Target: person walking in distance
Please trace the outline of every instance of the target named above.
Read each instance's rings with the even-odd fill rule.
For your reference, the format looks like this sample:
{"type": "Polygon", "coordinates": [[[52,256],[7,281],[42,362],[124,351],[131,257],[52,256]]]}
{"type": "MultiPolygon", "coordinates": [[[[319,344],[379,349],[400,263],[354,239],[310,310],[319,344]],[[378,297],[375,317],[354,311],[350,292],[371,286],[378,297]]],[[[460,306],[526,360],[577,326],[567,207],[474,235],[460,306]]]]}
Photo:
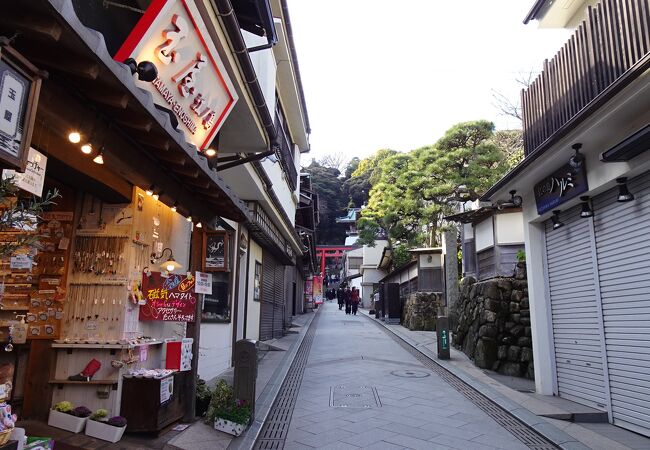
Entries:
{"type": "Polygon", "coordinates": [[[351,314],[351,309],[352,291],[351,291],[349,286],[347,286],[345,290],[345,313],[347,314],[351,314]]]}
{"type": "Polygon", "coordinates": [[[340,285],[336,292],[337,302],[338,300],[339,311],[343,308],[345,301],[345,289],[341,286],[340,285]]]}
{"type": "Polygon", "coordinates": [[[356,315],[357,313],[359,303],[360,299],[360,293],[358,288],[354,287],[351,292],[351,309],[352,315],[356,315]]]}

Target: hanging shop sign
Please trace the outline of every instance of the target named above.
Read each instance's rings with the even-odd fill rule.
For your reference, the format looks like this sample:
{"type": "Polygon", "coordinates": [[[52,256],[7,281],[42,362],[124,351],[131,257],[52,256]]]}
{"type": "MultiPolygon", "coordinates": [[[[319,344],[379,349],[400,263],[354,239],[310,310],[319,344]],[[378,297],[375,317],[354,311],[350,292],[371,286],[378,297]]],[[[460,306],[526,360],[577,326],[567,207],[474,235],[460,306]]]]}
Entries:
{"type": "Polygon", "coordinates": [[[566,164],[536,184],[534,190],[538,214],[542,214],[553,209],[571,199],[587,191],[588,187],[585,164],[583,163],[580,169],[573,168],[568,164],[566,164]]]}
{"type": "Polygon", "coordinates": [[[206,237],[204,241],[203,257],[205,270],[209,272],[224,271],[228,271],[228,235],[222,231],[211,231],[206,233],[206,237]]]}
{"type": "Polygon", "coordinates": [[[38,69],[30,63],[8,44],[7,38],[0,38],[0,161],[21,172],[25,171],[40,89],[41,81],[38,69]]]}
{"type": "Polygon", "coordinates": [[[185,275],[172,274],[164,278],[160,272],[148,272],[143,274],[142,283],[142,291],[145,302],[139,309],[139,321],[146,321],[195,322],[197,295],[194,291],[195,277],[189,278],[185,275]]]}
{"type": "Polygon", "coordinates": [[[187,140],[201,150],[208,146],[232,109],[238,98],[233,85],[228,76],[196,7],[192,0],[153,0],[145,13],[115,56],[115,60],[122,62],[129,58],[133,58],[138,62],[149,61],[155,64],[158,70],[158,77],[152,82],[138,81],[140,87],[151,92],[156,103],[171,110],[178,119],[179,126],[185,133],[187,140]]]}
{"type": "Polygon", "coordinates": [[[45,179],[45,175],[47,162],[47,157],[30,146],[25,172],[21,173],[10,169],[6,169],[2,171],[2,179],[13,178],[15,185],[19,188],[25,191],[40,197],[42,196],[43,187],[45,179]]]}

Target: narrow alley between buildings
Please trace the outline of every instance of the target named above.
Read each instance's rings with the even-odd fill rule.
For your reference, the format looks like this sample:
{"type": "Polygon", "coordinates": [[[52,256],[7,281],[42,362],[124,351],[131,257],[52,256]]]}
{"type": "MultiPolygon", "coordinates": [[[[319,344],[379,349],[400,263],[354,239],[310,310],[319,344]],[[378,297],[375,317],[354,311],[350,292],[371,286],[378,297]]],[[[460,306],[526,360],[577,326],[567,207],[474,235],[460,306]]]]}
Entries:
{"type": "MultiPolygon", "coordinates": [[[[256,448],[307,449],[311,448],[434,449],[497,449],[556,448],[530,430],[533,446],[527,446],[455,387],[461,381],[430,364],[424,364],[363,313],[357,316],[347,315],[333,303],[325,302],[316,316],[282,388],[278,399],[258,439],[256,448]]],[[[511,415],[510,422],[517,422],[511,415]]]]}

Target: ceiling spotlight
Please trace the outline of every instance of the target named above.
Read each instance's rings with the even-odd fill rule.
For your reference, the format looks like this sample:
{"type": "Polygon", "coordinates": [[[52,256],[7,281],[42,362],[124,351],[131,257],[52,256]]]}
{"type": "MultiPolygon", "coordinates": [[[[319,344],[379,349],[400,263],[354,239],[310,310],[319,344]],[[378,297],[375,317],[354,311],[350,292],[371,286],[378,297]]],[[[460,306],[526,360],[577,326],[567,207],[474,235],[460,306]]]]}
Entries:
{"type": "Polygon", "coordinates": [[[176,212],[177,210],[177,203],[173,203],[175,204],[170,208],[172,212],[176,212]]]}
{"type": "Polygon", "coordinates": [[[217,153],[217,151],[216,150],[212,148],[209,148],[205,150],[205,155],[209,157],[212,157],[216,155],[217,153]]]}
{"type": "Polygon", "coordinates": [[[69,133],[68,138],[71,143],[75,143],[76,144],[80,142],[81,140],[81,134],[77,131],[73,131],[69,133]]]}
{"type": "Polygon", "coordinates": [[[90,143],[86,143],[81,146],[81,152],[87,155],[92,153],[92,144],[90,143]]]}
{"type": "Polygon", "coordinates": [[[583,154],[579,152],[582,147],[582,143],[577,143],[572,146],[572,149],[576,152],[569,159],[569,166],[574,170],[580,170],[583,166],[585,158],[583,154]]]}
{"type": "Polygon", "coordinates": [[[100,150],[99,154],[93,159],[93,162],[97,164],[102,165],[104,164],[103,153],[104,148],[103,146],[100,150]]]}
{"type": "Polygon", "coordinates": [[[202,228],[202,223],[200,222],[199,221],[196,225],[197,228],[202,228]]]}
{"type": "Polygon", "coordinates": [[[153,199],[157,201],[158,200],[159,200],[160,195],[158,194],[160,193],[153,193],[152,195],[153,199]]]}
{"type": "Polygon", "coordinates": [[[155,186],[153,185],[151,185],[145,192],[147,196],[151,196],[153,195],[155,186]]]}
{"type": "Polygon", "coordinates": [[[633,194],[629,192],[627,185],[627,177],[622,177],[616,179],[619,189],[619,193],[617,199],[618,202],[627,202],[631,201],[635,198],[633,194]]]}
{"type": "Polygon", "coordinates": [[[511,203],[516,207],[521,207],[523,202],[523,198],[518,195],[514,195],[516,194],[516,190],[512,190],[508,192],[511,196],[511,203]]]}
{"type": "Polygon", "coordinates": [[[187,222],[192,222],[192,218],[191,215],[186,218],[187,222]]]}
{"type": "Polygon", "coordinates": [[[593,217],[594,213],[589,204],[589,201],[590,197],[588,196],[581,196],[580,199],[582,201],[581,208],[580,217],[582,218],[586,218],[593,217]]]}
{"type": "Polygon", "coordinates": [[[553,212],[553,216],[551,217],[553,224],[553,230],[555,230],[565,225],[560,221],[559,214],[562,212],[559,210],[554,210],[553,212]]]}

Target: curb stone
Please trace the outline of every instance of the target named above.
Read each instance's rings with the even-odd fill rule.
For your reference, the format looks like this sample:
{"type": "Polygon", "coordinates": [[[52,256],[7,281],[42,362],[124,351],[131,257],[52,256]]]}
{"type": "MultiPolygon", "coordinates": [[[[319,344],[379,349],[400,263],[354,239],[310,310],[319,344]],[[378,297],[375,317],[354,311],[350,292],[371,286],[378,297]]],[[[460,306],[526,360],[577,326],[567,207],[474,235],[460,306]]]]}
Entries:
{"type": "Polygon", "coordinates": [[[522,406],[506,398],[489,386],[477,380],[462,370],[438,358],[432,351],[416,342],[406,335],[365,314],[360,314],[382,327],[431,360],[482,394],[490,400],[514,416],[530,428],[534,430],[562,450],[590,450],[590,448],[563,431],[528,410],[522,406]]]}

